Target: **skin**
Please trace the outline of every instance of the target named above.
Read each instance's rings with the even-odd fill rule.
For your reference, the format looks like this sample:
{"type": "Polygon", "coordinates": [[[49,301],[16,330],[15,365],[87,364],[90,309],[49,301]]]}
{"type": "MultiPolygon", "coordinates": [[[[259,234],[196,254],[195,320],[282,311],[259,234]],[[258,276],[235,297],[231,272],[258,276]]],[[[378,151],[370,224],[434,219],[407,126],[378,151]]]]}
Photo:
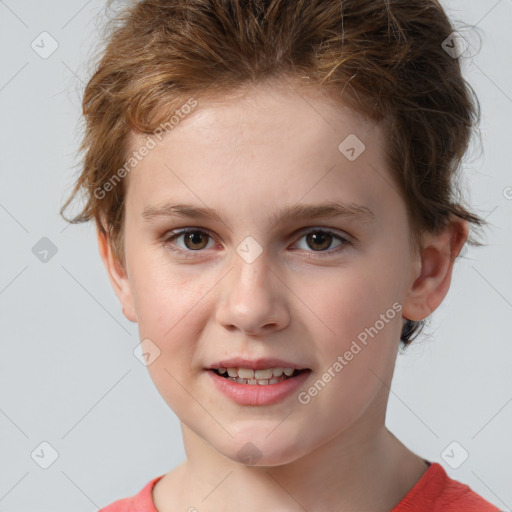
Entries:
{"type": "MultiPolygon", "coordinates": [[[[438,307],[448,291],[454,260],[468,237],[467,223],[454,219],[443,231],[421,235],[421,250],[414,250],[406,207],[385,165],[385,135],[382,127],[346,107],[336,106],[314,89],[299,90],[280,83],[255,86],[223,98],[200,98],[197,110],[178,124],[137,166],[128,177],[124,231],[125,264],[118,262],[108,239],[98,231],[99,248],[112,286],[128,319],[138,323],[140,339],[148,338],[160,349],[160,355],[147,369],[160,394],[181,422],[187,460],[166,474],[153,489],[153,500],[158,511],[193,510],[219,512],[243,508],[247,512],[267,510],[319,512],[349,510],[388,511],[398,504],[427,470],[426,462],[399,442],[385,427],[385,415],[403,319],[422,320],[438,307]],[[308,404],[301,404],[295,393],[275,405],[241,406],[214,389],[204,368],[220,359],[233,356],[282,358],[313,370],[301,390],[307,390],[351,345],[356,336],[374,323],[396,303],[403,307],[308,404]],[[373,220],[348,218],[290,219],[274,224],[268,219],[271,211],[289,205],[327,202],[357,203],[373,211],[373,220]],[[167,201],[214,208],[224,220],[166,217],[142,218],[143,209],[167,201]],[[337,148],[349,134],[354,134],[367,145],[365,151],[352,163],[337,148]],[[254,238],[264,251],[251,264],[241,258],[235,249],[248,235],[254,238]],[[188,227],[199,229],[204,237],[187,246],[184,235],[164,244],[171,230],[188,227]],[[250,441],[262,453],[256,464],[248,467],[238,459],[237,452],[250,441]],[[329,229],[349,242],[333,237],[324,246],[306,236],[314,228],[329,229]]],[[[135,150],[146,138],[133,135],[132,146],[135,150]]]]}

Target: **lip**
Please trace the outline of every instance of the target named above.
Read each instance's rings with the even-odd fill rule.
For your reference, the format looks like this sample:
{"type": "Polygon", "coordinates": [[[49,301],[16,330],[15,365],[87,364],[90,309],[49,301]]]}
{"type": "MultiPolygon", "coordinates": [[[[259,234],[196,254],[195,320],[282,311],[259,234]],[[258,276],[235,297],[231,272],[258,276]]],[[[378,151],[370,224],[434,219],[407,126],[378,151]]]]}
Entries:
{"type": "MultiPolygon", "coordinates": [[[[219,375],[209,368],[206,372],[212,380],[213,385],[226,396],[235,402],[241,405],[251,405],[255,406],[270,405],[281,401],[293,394],[299,389],[311,374],[311,370],[305,371],[296,376],[274,384],[261,385],[255,384],[255,385],[239,383],[228,379],[219,375]]],[[[247,366],[241,366],[240,367],[247,368],[247,366]]],[[[255,368],[259,370],[264,368],[255,368]]]]}
{"type": "Polygon", "coordinates": [[[271,368],[292,368],[297,370],[308,369],[308,368],[294,363],[275,358],[263,358],[252,360],[244,358],[229,358],[231,359],[222,360],[211,365],[207,369],[218,369],[222,367],[227,368],[239,368],[259,370],[271,368]]]}

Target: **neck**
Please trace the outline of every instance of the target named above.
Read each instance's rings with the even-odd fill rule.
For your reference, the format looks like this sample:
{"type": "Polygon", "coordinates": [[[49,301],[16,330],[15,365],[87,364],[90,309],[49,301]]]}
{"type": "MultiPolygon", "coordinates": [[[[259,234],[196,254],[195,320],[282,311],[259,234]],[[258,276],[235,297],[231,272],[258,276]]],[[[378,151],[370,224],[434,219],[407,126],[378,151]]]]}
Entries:
{"type": "Polygon", "coordinates": [[[269,509],[293,512],[306,509],[310,512],[348,510],[389,511],[406,495],[427,469],[425,462],[409,450],[388,431],[383,422],[364,422],[363,426],[357,422],[339,436],[325,442],[307,455],[286,464],[275,466],[247,466],[223,456],[182,423],[187,460],[174,473],[159,492],[154,494],[154,500],[159,512],[171,511],[170,503],[175,503],[178,496],[184,510],[221,511],[242,506],[246,512],[259,512],[263,509],[269,509]]]}

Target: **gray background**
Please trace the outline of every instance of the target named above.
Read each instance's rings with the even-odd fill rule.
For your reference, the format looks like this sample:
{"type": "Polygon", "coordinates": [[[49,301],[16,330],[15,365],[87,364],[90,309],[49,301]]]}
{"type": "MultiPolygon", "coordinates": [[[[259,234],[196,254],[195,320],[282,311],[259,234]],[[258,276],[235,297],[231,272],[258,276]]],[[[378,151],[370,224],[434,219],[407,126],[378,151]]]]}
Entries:
{"type": "MultiPolygon", "coordinates": [[[[67,226],[57,213],[78,171],[80,95],[91,69],[89,59],[102,21],[104,2],[98,0],[46,1],[0,0],[0,171],[1,175],[0,202],[0,511],[91,512],[115,500],[138,492],[149,480],[168,471],[184,459],[179,421],[158,394],[145,368],[132,353],[138,342],[137,326],[125,320],[100,260],[92,225],[67,226]],[[45,30],[58,44],[57,50],[45,60],[30,45],[45,30]],[[42,263],[31,250],[45,236],[57,247],[57,253],[42,263]],[[46,470],[39,465],[51,462],[51,449],[41,443],[48,442],[59,456],[46,470]]],[[[433,317],[428,339],[422,338],[398,358],[387,418],[388,428],[416,453],[442,464],[450,476],[465,483],[505,511],[512,508],[512,375],[511,368],[512,273],[509,266],[512,244],[512,174],[510,168],[512,101],[512,0],[444,0],[450,14],[481,29],[484,44],[478,54],[470,48],[464,55],[464,72],[479,95],[483,110],[482,129],[483,154],[475,147],[465,163],[467,198],[490,223],[485,248],[470,248],[456,268],[449,296],[433,317]],[[457,469],[450,468],[464,451],[470,455],[457,469]],[[445,449],[454,441],[458,442],[453,451],[445,449]]],[[[52,49],[48,38],[40,52],[52,49]]]]}

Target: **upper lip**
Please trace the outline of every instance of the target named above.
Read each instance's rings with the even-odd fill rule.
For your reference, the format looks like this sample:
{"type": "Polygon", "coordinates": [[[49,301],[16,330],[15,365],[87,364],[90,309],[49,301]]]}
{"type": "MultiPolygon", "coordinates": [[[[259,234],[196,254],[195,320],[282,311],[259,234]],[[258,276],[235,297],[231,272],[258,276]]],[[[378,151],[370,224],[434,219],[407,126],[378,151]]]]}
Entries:
{"type": "Polygon", "coordinates": [[[254,360],[243,358],[231,358],[229,359],[224,359],[210,365],[207,369],[230,368],[242,368],[258,370],[273,368],[292,368],[298,370],[307,369],[307,368],[299,364],[294,363],[275,358],[266,358],[252,359],[254,360]]]}

